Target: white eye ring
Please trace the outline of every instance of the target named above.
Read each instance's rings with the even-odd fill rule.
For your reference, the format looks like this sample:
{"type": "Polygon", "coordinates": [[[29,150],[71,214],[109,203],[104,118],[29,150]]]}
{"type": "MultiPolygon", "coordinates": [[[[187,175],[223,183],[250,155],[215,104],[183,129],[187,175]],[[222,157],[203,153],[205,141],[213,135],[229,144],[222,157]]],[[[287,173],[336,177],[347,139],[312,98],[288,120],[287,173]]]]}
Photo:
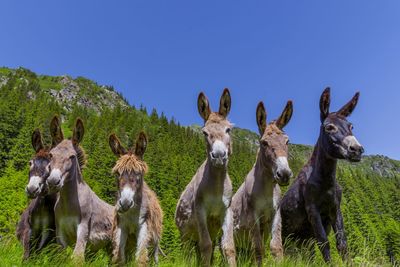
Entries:
{"type": "Polygon", "coordinates": [[[324,127],[325,131],[330,132],[337,132],[338,130],[338,128],[333,124],[328,124],[324,127]]]}

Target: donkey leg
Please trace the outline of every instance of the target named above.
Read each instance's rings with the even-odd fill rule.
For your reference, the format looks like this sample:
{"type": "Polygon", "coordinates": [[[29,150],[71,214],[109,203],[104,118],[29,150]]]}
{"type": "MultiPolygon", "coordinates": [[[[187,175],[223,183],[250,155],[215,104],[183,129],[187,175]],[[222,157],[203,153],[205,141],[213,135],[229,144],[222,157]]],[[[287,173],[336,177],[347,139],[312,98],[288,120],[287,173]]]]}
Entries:
{"type": "Polygon", "coordinates": [[[281,231],[281,216],[280,209],[278,209],[275,214],[274,218],[273,219],[271,235],[270,248],[271,254],[277,259],[281,259],[283,256],[283,249],[281,231]]]}
{"type": "Polygon", "coordinates": [[[23,259],[24,261],[28,259],[30,256],[32,248],[31,247],[31,239],[32,231],[33,230],[29,229],[25,231],[24,232],[22,238],[22,242],[24,249],[23,259]]]}
{"type": "Polygon", "coordinates": [[[125,254],[125,250],[127,238],[127,233],[124,231],[118,226],[114,230],[113,234],[113,238],[112,243],[113,247],[112,254],[112,263],[115,264],[121,264],[121,265],[125,264],[125,259],[126,261],[125,254]]]}
{"type": "Polygon", "coordinates": [[[336,246],[338,251],[342,258],[342,260],[346,260],[348,255],[347,252],[347,242],[344,229],[343,219],[340,208],[338,207],[336,215],[336,219],[332,224],[333,229],[336,237],[336,246]]]}
{"type": "Polygon", "coordinates": [[[150,239],[148,230],[147,225],[147,223],[143,223],[140,227],[138,236],[136,252],[135,259],[136,257],[137,264],[139,267],[144,266],[146,266],[148,261],[148,249],[149,239],[150,239]]]}
{"type": "Polygon", "coordinates": [[[258,218],[257,219],[255,214],[254,217],[254,221],[255,223],[252,230],[252,238],[255,251],[255,255],[258,267],[262,265],[262,261],[264,254],[264,249],[262,237],[260,228],[260,224],[258,218]]]}
{"type": "Polygon", "coordinates": [[[202,266],[210,266],[211,261],[212,249],[212,242],[208,229],[206,215],[204,209],[201,207],[197,207],[196,210],[196,217],[197,229],[199,237],[199,243],[198,241],[200,256],[200,261],[202,266]]]}
{"type": "Polygon", "coordinates": [[[274,187],[273,194],[273,207],[275,211],[274,218],[273,218],[271,234],[270,250],[272,255],[277,259],[281,259],[283,256],[283,251],[282,236],[281,232],[282,228],[282,223],[280,207],[279,206],[281,198],[281,191],[279,185],[275,185],[274,187]]]}
{"type": "Polygon", "coordinates": [[[311,223],[313,229],[314,235],[317,241],[318,246],[322,254],[324,259],[326,262],[330,262],[331,259],[330,254],[330,248],[326,232],[322,223],[322,220],[317,208],[314,204],[312,204],[308,206],[307,205],[306,209],[310,223],[311,223]]]}
{"type": "Polygon", "coordinates": [[[73,253],[73,257],[74,261],[77,261],[77,263],[84,263],[85,253],[86,247],[88,240],[89,234],[88,227],[88,223],[86,222],[80,222],[77,227],[77,239],[73,253]]]}
{"type": "Polygon", "coordinates": [[[222,232],[221,245],[223,254],[228,263],[229,266],[236,266],[236,254],[234,241],[233,230],[233,216],[232,212],[230,208],[228,208],[226,212],[222,228],[223,234],[222,232]]]}

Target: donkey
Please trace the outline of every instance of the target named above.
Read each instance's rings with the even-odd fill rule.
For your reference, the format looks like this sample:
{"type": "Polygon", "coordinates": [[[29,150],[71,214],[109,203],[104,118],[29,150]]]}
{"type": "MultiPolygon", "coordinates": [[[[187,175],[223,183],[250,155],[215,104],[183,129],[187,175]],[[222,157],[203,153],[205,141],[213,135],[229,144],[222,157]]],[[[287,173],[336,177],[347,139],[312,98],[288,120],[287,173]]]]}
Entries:
{"type": "Polygon", "coordinates": [[[197,172],[183,192],[178,202],[175,217],[175,221],[180,233],[183,242],[191,241],[197,244],[201,259],[202,266],[210,266],[216,239],[221,236],[220,243],[220,247],[225,258],[230,266],[236,266],[235,251],[233,236],[233,222],[232,213],[230,207],[232,195],[232,186],[231,181],[227,172],[228,158],[232,151],[231,132],[232,124],[226,119],[231,107],[231,98],[229,90],[225,89],[221,97],[220,102],[219,112],[211,112],[209,101],[203,93],[200,93],[198,99],[198,110],[205,123],[202,129],[207,145],[207,158],[197,171],[197,172]],[[222,237],[220,234],[222,229],[222,237]]]}
{"type": "Polygon", "coordinates": [[[54,207],[56,200],[56,194],[48,194],[48,189],[46,183],[46,179],[49,173],[48,172],[47,166],[50,160],[49,152],[49,148],[44,146],[41,133],[39,129],[36,129],[32,135],[32,145],[36,153],[34,157],[29,163],[30,167],[29,174],[29,182],[25,190],[28,197],[32,199],[28,206],[22,214],[16,230],[17,239],[21,241],[24,249],[23,260],[27,260],[33,251],[39,251],[53,240],[55,240],[55,224],[54,207]]]}
{"type": "Polygon", "coordinates": [[[112,171],[119,175],[118,184],[118,198],[115,210],[113,226],[113,235],[112,239],[113,247],[113,263],[126,264],[126,253],[132,253],[136,247],[135,257],[138,266],[146,266],[148,261],[148,248],[152,247],[154,251],[155,263],[158,264],[159,243],[161,238],[162,228],[163,213],[156,195],[149,187],[144,180],[144,176],[148,169],[147,164],[143,161],[143,157],[147,144],[147,139],[144,133],[141,132],[136,142],[136,147],[126,151],[115,134],[110,135],[109,140],[110,147],[114,154],[119,157],[117,162],[112,171]]]}
{"type": "Polygon", "coordinates": [[[50,172],[47,182],[50,190],[60,192],[55,205],[55,215],[57,240],[63,247],[75,245],[73,253],[73,260],[83,261],[85,250],[88,244],[91,246],[92,252],[111,244],[113,207],[100,199],[84,181],[81,172],[81,167],[85,161],[85,155],[82,149],[79,145],[82,140],[84,133],[84,127],[81,120],[77,119],[71,140],[64,140],[63,134],[58,120],[52,122],[51,127],[51,134],[57,145],[50,152],[51,159],[49,164],[50,172]]]}
{"type": "Polygon", "coordinates": [[[279,185],[287,185],[292,174],[291,170],[288,163],[288,136],[281,130],[287,125],[291,118],[293,111],[292,101],[288,101],[286,106],[281,115],[276,121],[273,121],[267,125],[266,118],[266,113],[263,102],[258,103],[256,114],[256,118],[260,135],[260,147],[257,154],[256,163],[248,174],[244,182],[233,197],[231,208],[233,213],[234,223],[234,234],[236,247],[250,248],[247,246],[252,243],[254,246],[256,259],[258,266],[262,266],[262,259],[264,255],[264,241],[267,236],[263,234],[272,232],[272,239],[270,245],[271,252],[276,258],[281,258],[283,254],[281,235],[281,221],[280,214],[277,210],[281,195],[281,193],[279,185]]]}
{"type": "Polygon", "coordinates": [[[326,88],[323,92],[320,99],[320,117],[321,121],[320,134],[311,157],[307,164],[302,169],[296,179],[282,199],[280,207],[282,219],[282,238],[290,236],[301,242],[311,239],[316,239],[318,245],[326,262],[330,262],[330,248],[327,237],[332,226],[336,239],[336,245],[339,252],[343,259],[346,259],[347,253],[347,243],[343,223],[343,219],[340,208],[342,190],[336,180],[336,168],[338,159],[345,159],[352,162],[360,162],[364,149],[353,135],[352,131],[353,127],[351,123],[347,121],[347,117],[352,113],[357,104],[359,96],[359,91],[354,95],[352,99],[337,112],[329,113],[330,97],[330,89],[326,88]]]}

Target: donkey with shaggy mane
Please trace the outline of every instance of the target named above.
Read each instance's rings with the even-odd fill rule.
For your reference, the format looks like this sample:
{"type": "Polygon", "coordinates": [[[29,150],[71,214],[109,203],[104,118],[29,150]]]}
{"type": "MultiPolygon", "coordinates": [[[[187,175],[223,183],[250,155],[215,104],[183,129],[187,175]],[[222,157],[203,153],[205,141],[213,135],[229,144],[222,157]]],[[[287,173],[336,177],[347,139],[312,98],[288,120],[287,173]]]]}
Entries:
{"type": "Polygon", "coordinates": [[[207,145],[207,158],[185,189],[178,202],[175,215],[175,222],[180,232],[182,241],[185,243],[189,241],[196,243],[201,259],[202,266],[210,266],[212,258],[214,245],[216,241],[220,241],[220,247],[225,258],[230,266],[236,266],[236,255],[233,237],[233,223],[232,212],[230,207],[232,196],[232,186],[230,178],[227,171],[228,157],[232,152],[231,132],[232,124],[227,120],[227,116],[230,110],[231,104],[231,97],[228,89],[225,89],[221,97],[219,112],[211,112],[209,102],[205,95],[201,92],[198,98],[198,110],[205,123],[202,129],[207,145]]]}
{"type": "Polygon", "coordinates": [[[255,254],[258,266],[262,266],[262,260],[265,251],[264,246],[264,241],[270,232],[272,237],[270,245],[272,254],[277,258],[281,258],[283,254],[281,235],[281,220],[280,213],[277,212],[280,199],[280,189],[279,185],[287,185],[292,174],[291,170],[288,163],[288,137],[282,130],[290,121],[293,111],[292,101],[288,101],[286,106],[280,117],[276,120],[267,125],[266,118],[266,113],[263,102],[258,103],[256,113],[256,118],[260,135],[260,146],[257,156],[256,162],[252,169],[248,174],[244,182],[233,197],[231,208],[232,207],[234,222],[234,231],[236,247],[248,250],[250,244],[254,244],[255,254]]]}
{"type": "Polygon", "coordinates": [[[24,249],[23,260],[25,260],[29,258],[32,252],[40,251],[43,248],[53,240],[55,240],[55,222],[54,207],[57,196],[56,194],[49,194],[46,182],[49,173],[47,167],[50,161],[49,148],[44,146],[41,133],[39,129],[36,129],[32,135],[32,145],[36,153],[32,160],[30,160],[29,181],[25,190],[28,197],[32,199],[27,207],[22,214],[16,230],[17,239],[21,241],[24,249]]]}
{"type": "Polygon", "coordinates": [[[346,119],[352,113],[358,103],[359,93],[357,92],[352,99],[337,112],[329,113],[330,97],[330,89],[326,88],[323,92],[320,99],[320,116],[321,122],[319,138],[310,159],[300,172],[297,178],[283,197],[280,207],[282,219],[282,237],[286,238],[290,236],[301,244],[310,239],[316,239],[317,243],[325,261],[330,261],[330,248],[327,236],[332,227],[336,237],[336,247],[344,260],[347,254],[347,245],[340,205],[342,190],[336,180],[336,168],[338,159],[345,159],[352,162],[359,162],[364,150],[352,133],[352,124],[346,119]]]}
{"type": "Polygon", "coordinates": [[[148,249],[152,247],[154,255],[155,263],[158,264],[158,254],[160,251],[159,243],[161,238],[163,213],[160,205],[155,193],[149,187],[144,180],[144,176],[148,169],[147,165],[143,160],[143,156],[147,146],[147,139],[144,133],[141,132],[136,142],[136,147],[126,151],[115,134],[112,134],[109,138],[109,145],[114,154],[119,157],[112,171],[118,175],[118,198],[115,210],[114,216],[112,241],[113,245],[113,263],[125,264],[128,253],[133,253],[136,248],[135,258],[138,266],[146,266],[148,262],[148,249]]]}

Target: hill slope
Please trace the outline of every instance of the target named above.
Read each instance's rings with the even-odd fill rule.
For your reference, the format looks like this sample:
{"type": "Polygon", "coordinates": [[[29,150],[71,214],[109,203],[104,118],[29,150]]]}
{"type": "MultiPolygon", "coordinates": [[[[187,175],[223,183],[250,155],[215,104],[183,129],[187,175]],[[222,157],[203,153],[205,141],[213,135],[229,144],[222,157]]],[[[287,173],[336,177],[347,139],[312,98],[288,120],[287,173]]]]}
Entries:
{"type": "MultiPolygon", "coordinates": [[[[116,159],[109,149],[107,140],[110,133],[115,131],[125,145],[132,145],[139,131],[144,129],[149,137],[149,145],[144,158],[151,169],[145,179],[156,192],[161,202],[164,212],[164,230],[162,246],[172,262],[179,253],[180,244],[177,230],[174,224],[173,219],[177,199],[205,157],[205,145],[198,126],[183,127],[174,121],[169,121],[164,115],[160,115],[154,110],[149,114],[145,108],[137,109],[129,105],[125,99],[110,87],[97,85],[96,83],[81,77],[74,79],[67,76],[55,77],[38,75],[26,69],[21,68],[14,70],[0,67],[0,193],[0,236],[13,235],[20,213],[28,203],[23,190],[26,184],[28,171],[28,162],[33,153],[30,142],[31,132],[38,127],[44,132],[45,140],[49,142],[49,121],[54,114],[62,114],[65,135],[70,136],[72,126],[77,117],[83,118],[86,129],[83,145],[88,156],[88,162],[84,172],[85,179],[100,197],[113,204],[116,189],[115,180],[111,171],[116,159]]],[[[358,164],[340,162],[338,170],[338,179],[344,190],[344,194],[342,206],[347,234],[353,259],[363,254],[362,249],[368,248],[371,260],[379,264],[400,259],[400,162],[381,156],[367,156],[358,164]]],[[[229,164],[229,170],[235,189],[242,183],[243,179],[254,163],[258,141],[256,133],[236,127],[233,132],[234,140],[234,152],[229,164]]],[[[290,145],[290,165],[296,174],[312,152],[312,147],[301,145],[290,145]]],[[[338,259],[336,252],[332,249],[335,259],[338,259]]]]}

